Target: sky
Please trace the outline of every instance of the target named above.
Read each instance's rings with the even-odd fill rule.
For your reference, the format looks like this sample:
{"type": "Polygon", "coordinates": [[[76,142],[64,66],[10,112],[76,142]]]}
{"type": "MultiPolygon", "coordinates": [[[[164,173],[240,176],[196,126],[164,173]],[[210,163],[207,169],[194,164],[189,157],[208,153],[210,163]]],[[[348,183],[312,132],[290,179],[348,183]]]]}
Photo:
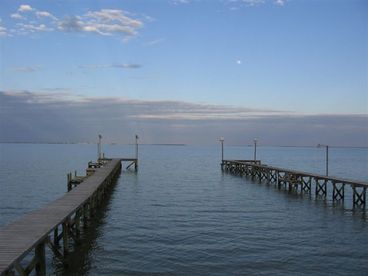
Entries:
{"type": "Polygon", "coordinates": [[[214,144],[222,135],[229,144],[249,144],[256,136],[264,145],[314,145],[320,143],[344,146],[368,146],[368,2],[363,0],[161,0],[77,1],[73,0],[31,1],[0,0],[0,142],[94,142],[99,132],[110,142],[128,143],[138,132],[145,143],[169,143],[214,144]]]}

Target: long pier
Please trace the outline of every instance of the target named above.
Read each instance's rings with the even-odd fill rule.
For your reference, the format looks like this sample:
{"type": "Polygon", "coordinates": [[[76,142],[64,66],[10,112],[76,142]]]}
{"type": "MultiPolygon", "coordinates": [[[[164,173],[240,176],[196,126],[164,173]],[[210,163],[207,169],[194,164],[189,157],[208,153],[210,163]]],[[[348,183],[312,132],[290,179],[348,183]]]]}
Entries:
{"type": "Polygon", "coordinates": [[[258,179],[259,182],[265,181],[266,183],[276,185],[279,189],[283,187],[289,191],[311,194],[313,187],[316,197],[326,198],[328,195],[327,190],[332,188],[332,201],[343,201],[345,198],[345,187],[350,186],[352,190],[352,195],[353,207],[365,209],[366,205],[366,193],[368,185],[368,182],[340,178],[316,174],[271,166],[263,164],[258,160],[223,160],[221,164],[222,170],[233,174],[249,176],[253,179],[258,179]]]}
{"type": "Polygon", "coordinates": [[[112,185],[120,174],[122,161],[131,161],[137,167],[138,159],[102,159],[95,163],[90,162],[87,171],[87,176],[82,178],[78,178],[78,183],[71,183],[74,178],[68,175],[68,193],[40,209],[27,214],[12,223],[0,229],[0,272],[1,276],[15,275],[28,275],[34,272],[37,275],[46,275],[46,245],[50,248],[54,254],[61,262],[66,263],[66,258],[69,254],[72,240],[77,243],[80,237],[81,227],[88,227],[88,221],[92,219],[97,208],[100,204],[112,185]]]}

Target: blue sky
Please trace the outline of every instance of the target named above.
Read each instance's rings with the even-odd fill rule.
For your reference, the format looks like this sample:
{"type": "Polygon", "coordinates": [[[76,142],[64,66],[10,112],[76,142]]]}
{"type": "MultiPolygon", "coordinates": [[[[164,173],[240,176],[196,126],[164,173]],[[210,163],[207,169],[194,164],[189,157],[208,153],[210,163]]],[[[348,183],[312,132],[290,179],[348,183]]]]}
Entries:
{"type": "MultiPolygon", "coordinates": [[[[271,114],[278,111],[286,116],[345,115],[368,115],[368,2],[361,0],[304,0],[168,0],[146,1],[141,0],[97,1],[27,1],[1,0],[0,8],[0,90],[8,95],[20,95],[25,91],[39,95],[49,94],[73,101],[81,102],[87,98],[111,98],[117,100],[127,100],[159,102],[168,101],[198,105],[226,106],[230,109],[240,108],[244,111],[250,109],[271,114]]],[[[225,114],[216,113],[219,119],[225,114]]],[[[151,114],[149,118],[159,118],[151,114]]]]}

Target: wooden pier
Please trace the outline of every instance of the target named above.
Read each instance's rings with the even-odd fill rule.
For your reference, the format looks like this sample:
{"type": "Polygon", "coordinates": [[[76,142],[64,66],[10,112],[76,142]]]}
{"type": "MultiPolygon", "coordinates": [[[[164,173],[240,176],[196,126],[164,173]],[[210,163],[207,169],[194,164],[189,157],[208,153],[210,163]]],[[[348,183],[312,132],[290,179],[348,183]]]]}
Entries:
{"type": "MultiPolygon", "coordinates": [[[[31,274],[42,275],[46,275],[46,256],[45,249],[47,245],[55,255],[61,262],[66,263],[66,258],[70,250],[72,240],[78,243],[81,227],[88,227],[88,221],[92,219],[97,208],[100,204],[114,182],[119,175],[121,170],[121,161],[128,161],[124,159],[103,159],[93,164],[89,164],[86,177],[77,177],[75,172],[74,178],[71,174],[68,177],[68,193],[40,209],[25,215],[14,222],[0,229],[0,272],[1,276],[15,275],[27,275],[31,274]]],[[[137,164],[136,158],[134,163],[137,164]]]]}
{"type": "Polygon", "coordinates": [[[328,195],[327,190],[332,188],[332,201],[343,201],[345,198],[345,190],[346,186],[350,186],[352,190],[352,199],[354,208],[358,208],[365,209],[366,205],[366,193],[368,185],[368,182],[339,178],[300,171],[291,170],[262,164],[259,160],[223,160],[221,164],[222,170],[237,175],[243,175],[256,179],[260,182],[264,181],[268,184],[274,184],[280,189],[283,187],[289,191],[311,194],[314,187],[315,196],[318,197],[327,198],[328,195]]]}

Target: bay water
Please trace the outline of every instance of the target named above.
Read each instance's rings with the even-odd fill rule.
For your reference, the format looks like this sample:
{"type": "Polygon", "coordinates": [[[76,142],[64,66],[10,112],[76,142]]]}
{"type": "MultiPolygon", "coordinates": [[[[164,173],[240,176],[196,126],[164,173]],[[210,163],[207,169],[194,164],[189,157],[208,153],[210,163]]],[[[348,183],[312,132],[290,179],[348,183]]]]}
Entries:
{"type": "MultiPolygon", "coordinates": [[[[50,274],[75,275],[276,275],[368,275],[368,219],[363,211],[353,209],[347,188],[347,198],[343,204],[334,204],[329,196],[326,200],[279,190],[271,185],[260,184],[244,177],[239,177],[220,172],[220,146],[179,146],[141,145],[139,149],[139,172],[123,170],[110,196],[99,212],[91,226],[82,235],[83,242],[71,256],[69,268],[65,268],[57,262],[49,251],[47,269],[50,274]]],[[[0,144],[0,227],[15,220],[24,214],[38,208],[66,193],[66,173],[76,170],[83,175],[88,161],[96,159],[96,145],[86,144],[0,144]]],[[[257,158],[265,164],[323,174],[325,169],[325,149],[302,147],[261,147],[257,148],[257,158]]],[[[368,148],[330,148],[330,175],[368,181],[368,148]]],[[[253,148],[242,146],[225,146],[225,159],[253,159],[253,148]]],[[[104,145],[104,151],[107,157],[133,157],[134,145],[104,145]]]]}

